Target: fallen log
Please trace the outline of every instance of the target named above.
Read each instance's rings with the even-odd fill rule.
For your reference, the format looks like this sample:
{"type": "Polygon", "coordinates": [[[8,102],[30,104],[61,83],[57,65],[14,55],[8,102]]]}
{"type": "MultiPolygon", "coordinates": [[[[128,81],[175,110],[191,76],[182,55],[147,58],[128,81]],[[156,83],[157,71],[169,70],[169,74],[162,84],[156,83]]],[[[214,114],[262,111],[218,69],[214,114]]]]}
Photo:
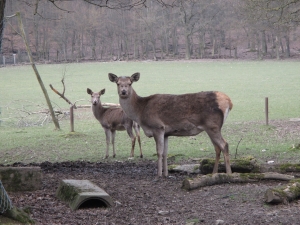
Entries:
{"type": "Polygon", "coordinates": [[[265,202],[270,204],[275,203],[287,203],[299,198],[300,196],[300,180],[298,179],[294,179],[296,180],[291,180],[288,185],[285,186],[280,188],[271,188],[266,191],[265,196],[265,202]]]}
{"type": "MultiPolygon", "coordinates": [[[[300,173],[300,164],[293,164],[289,163],[277,164],[276,163],[270,164],[258,164],[256,160],[253,158],[249,159],[235,159],[231,160],[231,167],[233,172],[242,173],[259,173],[257,172],[264,173],[268,172],[287,173],[300,173]]],[[[200,159],[200,166],[199,168],[201,172],[201,174],[211,174],[213,170],[215,159],[205,158],[204,159],[200,159]]],[[[224,161],[220,160],[218,173],[222,173],[225,172],[225,166],[224,161]]]]}
{"type": "MultiPolygon", "coordinates": [[[[257,164],[255,159],[247,160],[249,159],[234,159],[230,161],[231,165],[232,172],[243,173],[254,173],[259,172],[259,165],[257,164]]],[[[206,158],[200,160],[200,168],[201,174],[210,174],[212,173],[215,161],[215,159],[210,159],[206,158]]],[[[221,160],[219,164],[219,168],[218,172],[221,173],[225,172],[226,171],[224,162],[222,161],[221,160]]]]}
{"type": "Polygon", "coordinates": [[[196,189],[201,187],[210,186],[218,184],[229,183],[240,183],[257,182],[257,181],[269,179],[274,180],[280,180],[289,181],[295,178],[294,176],[276,173],[235,173],[231,174],[221,173],[215,173],[217,174],[212,174],[201,176],[199,176],[195,178],[187,178],[183,181],[182,186],[183,189],[190,190],[196,189]]]}

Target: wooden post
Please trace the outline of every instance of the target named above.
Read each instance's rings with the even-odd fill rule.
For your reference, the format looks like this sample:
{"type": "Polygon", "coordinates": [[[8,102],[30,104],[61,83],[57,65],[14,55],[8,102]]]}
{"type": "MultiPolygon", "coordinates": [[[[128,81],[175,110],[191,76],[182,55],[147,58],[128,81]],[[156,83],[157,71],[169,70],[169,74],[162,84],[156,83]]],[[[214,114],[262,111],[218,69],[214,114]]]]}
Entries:
{"type": "Polygon", "coordinates": [[[265,110],[266,124],[267,126],[269,124],[269,120],[268,115],[269,114],[268,111],[269,111],[268,108],[268,97],[266,97],[265,100],[265,110]]]}
{"type": "Polygon", "coordinates": [[[73,106],[74,105],[71,105],[70,110],[70,118],[71,132],[74,132],[74,110],[72,109],[74,109],[73,106]]]}

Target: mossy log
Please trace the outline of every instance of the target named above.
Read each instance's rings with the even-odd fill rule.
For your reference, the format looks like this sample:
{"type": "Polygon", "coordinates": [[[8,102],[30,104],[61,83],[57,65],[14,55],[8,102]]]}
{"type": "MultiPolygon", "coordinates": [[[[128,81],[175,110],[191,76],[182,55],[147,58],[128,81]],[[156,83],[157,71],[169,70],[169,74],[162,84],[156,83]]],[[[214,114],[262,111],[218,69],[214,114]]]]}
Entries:
{"type": "Polygon", "coordinates": [[[262,180],[268,179],[275,180],[282,180],[287,181],[291,180],[295,178],[294,176],[276,173],[235,173],[231,174],[221,173],[215,173],[217,174],[212,174],[201,176],[191,179],[192,178],[187,178],[183,181],[182,188],[187,190],[191,190],[196,189],[202,187],[226,183],[239,183],[256,182],[262,180]]]}
{"type": "MultiPolygon", "coordinates": [[[[254,173],[259,172],[259,165],[256,164],[256,160],[254,159],[234,159],[230,161],[232,172],[243,173],[254,173]]],[[[215,163],[215,159],[211,159],[208,158],[200,160],[200,168],[201,174],[210,174],[213,172],[213,168],[215,163]]],[[[226,172],[226,170],[225,165],[223,161],[220,161],[219,166],[218,172],[221,173],[226,172]]]]}
{"type": "Polygon", "coordinates": [[[3,213],[3,217],[4,216],[11,219],[15,220],[23,224],[34,224],[35,222],[34,220],[30,218],[29,213],[30,213],[28,209],[22,209],[14,207],[10,210],[7,210],[7,211],[3,213]]]}
{"type": "Polygon", "coordinates": [[[291,180],[288,185],[285,186],[281,188],[271,188],[266,191],[265,196],[265,202],[268,203],[287,203],[299,198],[300,196],[300,180],[298,179],[296,180],[291,180]]]}
{"type": "MultiPolygon", "coordinates": [[[[231,160],[231,164],[232,172],[243,173],[259,173],[257,172],[264,173],[268,172],[287,173],[291,172],[296,173],[300,173],[300,164],[293,164],[289,163],[279,164],[258,164],[256,160],[253,158],[249,159],[235,159],[231,160]]],[[[215,159],[210,158],[200,159],[200,166],[199,168],[201,172],[201,174],[208,174],[212,173],[215,161],[215,159]]],[[[226,172],[225,165],[223,161],[221,160],[219,164],[219,168],[218,173],[222,173],[226,172]]]]}

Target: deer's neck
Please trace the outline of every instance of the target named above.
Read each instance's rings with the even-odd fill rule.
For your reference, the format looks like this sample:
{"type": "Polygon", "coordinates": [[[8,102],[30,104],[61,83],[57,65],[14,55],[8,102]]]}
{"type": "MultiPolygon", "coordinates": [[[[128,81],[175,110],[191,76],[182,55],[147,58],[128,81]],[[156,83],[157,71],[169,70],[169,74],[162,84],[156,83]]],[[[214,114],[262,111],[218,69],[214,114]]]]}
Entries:
{"type": "Polygon", "coordinates": [[[141,97],[140,98],[132,88],[132,91],[129,97],[125,99],[121,98],[119,98],[119,101],[122,108],[128,117],[134,121],[135,121],[138,123],[140,123],[140,112],[141,106],[139,100],[141,97]]]}
{"type": "Polygon", "coordinates": [[[100,102],[96,105],[92,105],[92,110],[94,115],[97,120],[101,120],[103,114],[105,110],[104,106],[103,108],[101,102],[100,102]]]}

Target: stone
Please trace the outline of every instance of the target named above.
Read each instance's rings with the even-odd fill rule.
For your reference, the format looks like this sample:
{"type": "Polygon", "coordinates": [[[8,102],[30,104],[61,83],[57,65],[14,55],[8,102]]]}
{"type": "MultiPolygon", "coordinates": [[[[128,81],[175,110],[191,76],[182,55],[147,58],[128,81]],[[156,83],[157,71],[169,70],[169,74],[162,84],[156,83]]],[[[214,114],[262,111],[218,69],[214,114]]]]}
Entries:
{"type": "Polygon", "coordinates": [[[7,192],[27,191],[31,191],[40,190],[42,187],[42,172],[40,167],[0,167],[0,180],[1,180],[4,187],[7,192]]]}
{"type": "Polygon", "coordinates": [[[109,207],[113,206],[113,202],[110,196],[102,189],[90,181],[88,180],[62,180],[57,190],[56,195],[59,199],[69,204],[69,205],[72,210],[76,210],[83,206],[88,208],[89,206],[94,207],[109,207]]]}

